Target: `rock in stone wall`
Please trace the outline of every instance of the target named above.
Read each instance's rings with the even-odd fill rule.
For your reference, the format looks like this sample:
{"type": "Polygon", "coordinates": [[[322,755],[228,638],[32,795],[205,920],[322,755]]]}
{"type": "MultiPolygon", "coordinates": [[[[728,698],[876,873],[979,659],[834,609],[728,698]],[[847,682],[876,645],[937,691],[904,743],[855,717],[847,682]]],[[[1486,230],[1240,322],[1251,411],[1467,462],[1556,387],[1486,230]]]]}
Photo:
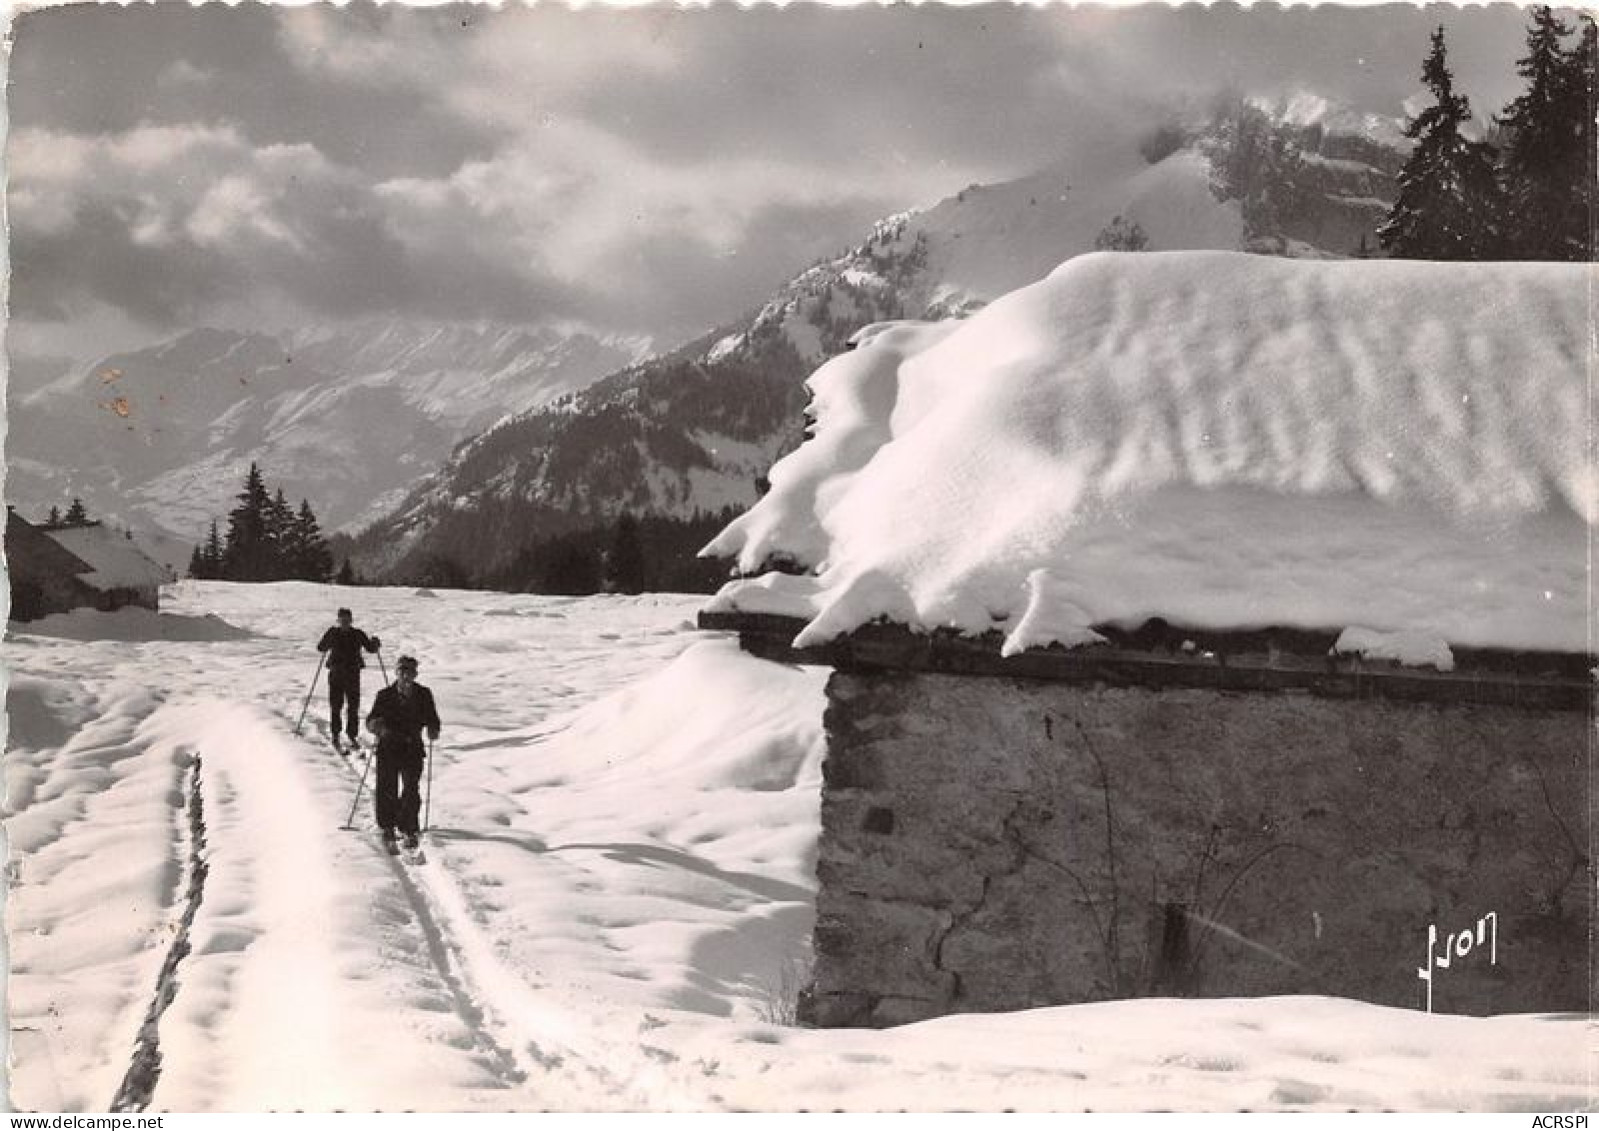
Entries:
{"type": "Polygon", "coordinates": [[[1589,721],[1584,714],[1469,705],[1322,699],[1306,694],[1130,689],[934,674],[836,672],[829,683],[814,977],[801,1019],[820,1026],[891,1025],[954,1012],[1006,1010],[1143,995],[1326,994],[1424,1008],[1429,924],[1446,940],[1495,913],[1496,963],[1483,946],[1434,973],[1434,1008],[1441,1012],[1490,1013],[1588,1009],[1590,984],[1589,721]]]}

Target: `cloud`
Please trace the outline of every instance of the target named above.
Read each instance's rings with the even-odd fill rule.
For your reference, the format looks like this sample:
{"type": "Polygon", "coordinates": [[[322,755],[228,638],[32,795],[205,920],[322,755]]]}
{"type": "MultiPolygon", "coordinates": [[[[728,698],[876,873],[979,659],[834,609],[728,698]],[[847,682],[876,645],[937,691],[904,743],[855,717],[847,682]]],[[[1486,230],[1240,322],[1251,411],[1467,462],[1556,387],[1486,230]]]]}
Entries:
{"type": "Polygon", "coordinates": [[[166,90],[193,91],[215,81],[218,77],[215,71],[197,66],[185,59],[178,59],[160,71],[156,77],[156,87],[166,90]]]}
{"type": "Polygon", "coordinates": [[[689,337],[751,305],[809,261],[859,238],[873,220],[902,206],[910,187],[899,171],[889,168],[875,178],[860,174],[841,187],[832,171],[796,159],[788,162],[733,153],[688,166],[661,163],[602,130],[577,121],[550,125],[489,160],[470,163],[445,180],[401,179],[378,186],[395,236],[415,248],[456,248],[480,260],[503,254],[568,290],[572,310],[619,321],[632,331],[689,337]]]}
{"type": "MultiPolygon", "coordinates": [[[[140,5],[81,4],[21,13],[14,22],[8,93],[12,125],[85,135],[125,133],[147,125],[227,125],[256,146],[305,143],[336,161],[378,177],[443,174],[469,159],[493,153],[500,137],[493,124],[458,114],[437,88],[454,80],[448,58],[430,58],[415,30],[423,25],[400,4],[386,22],[397,58],[404,48],[408,69],[372,67],[369,74],[314,64],[315,54],[291,53],[283,24],[298,10],[265,5],[140,5]]],[[[358,42],[372,7],[351,6],[338,11],[328,42],[358,42]]]]}
{"type": "Polygon", "coordinates": [[[224,254],[237,255],[259,254],[269,246],[279,246],[292,253],[303,254],[307,248],[296,232],[274,215],[275,209],[258,183],[245,175],[231,174],[212,183],[197,202],[185,223],[185,233],[197,247],[214,249],[224,254]]]}
{"type": "Polygon", "coordinates": [[[11,137],[14,303],[19,316],[57,320],[96,303],[118,306],[155,327],[172,327],[204,321],[213,307],[258,296],[262,305],[299,310],[307,320],[397,310],[447,317],[528,318],[532,307],[567,309],[555,286],[543,282],[485,232],[465,247],[445,231],[432,240],[413,238],[388,211],[385,193],[357,170],[335,164],[309,144],[252,147],[234,128],[160,126],[94,138],[26,128],[11,137]]]}
{"type": "Polygon", "coordinates": [[[149,126],[99,137],[23,128],[11,138],[14,304],[20,318],[60,320],[98,303],[118,307],[159,329],[204,322],[223,306],[237,312],[254,298],[260,307],[314,321],[334,316],[403,312],[429,318],[588,321],[606,328],[681,339],[752,305],[806,261],[840,248],[903,198],[903,185],[892,170],[875,182],[863,178],[842,194],[823,169],[735,155],[695,168],[655,162],[610,134],[578,122],[551,128],[442,177],[371,178],[305,144],[256,147],[233,127],[149,126]]]}
{"type": "Polygon", "coordinates": [[[163,329],[256,310],[315,320],[380,311],[434,318],[562,319],[665,340],[687,338],[752,306],[807,262],[842,249],[880,215],[934,202],[959,188],[1135,144],[1148,125],[1224,89],[1272,96],[1305,87],[1386,114],[1415,92],[1431,25],[1446,23],[1457,80],[1483,114],[1513,93],[1524,12],[1514,9],[1152,6],[1129,8],[981,6],[691,8],[311,6],[81,6],[24,13],[15,24],[9,153],[14,307],[20,318],[69,320],[111,310],[163,329]]]}

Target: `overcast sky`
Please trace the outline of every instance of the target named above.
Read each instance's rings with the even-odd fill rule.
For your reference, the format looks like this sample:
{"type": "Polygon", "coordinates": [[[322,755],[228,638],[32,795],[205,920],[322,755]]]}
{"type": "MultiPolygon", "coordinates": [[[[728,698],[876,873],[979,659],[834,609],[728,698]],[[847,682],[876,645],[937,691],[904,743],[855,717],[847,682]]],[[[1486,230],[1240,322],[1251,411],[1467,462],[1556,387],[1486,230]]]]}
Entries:
{"type": "Polygon", "coordinates": [[[1223,89],[1270,96],[1303,87],[1387,115],[1416,95],[1430,28],[1444,22],[1457,81],[1480,116],[1514,97],[1525,12],[1515,8],[1092,9],[981,7],[731,9],[269,8],[177,5],[50,8],[17,18],[11,64],[8,210],[13,233],[12,342],[23,354],[103,352],[204,323],[274,326],[372,315],[569,322],[673,343],[732,318],[815,258],[842,250],[883,214],[932,203],[969,183],[1016,176],[1112,137],[1129,143],[1173,108],[1223,89]]]}

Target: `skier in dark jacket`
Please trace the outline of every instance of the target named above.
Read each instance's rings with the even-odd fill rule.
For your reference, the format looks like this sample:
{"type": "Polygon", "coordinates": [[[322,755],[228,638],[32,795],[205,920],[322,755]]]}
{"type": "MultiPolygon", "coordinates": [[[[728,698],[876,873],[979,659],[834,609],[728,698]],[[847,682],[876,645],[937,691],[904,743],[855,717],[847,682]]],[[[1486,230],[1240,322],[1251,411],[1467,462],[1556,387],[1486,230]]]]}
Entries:
{"type": "Polygon", "coordinates": [[[328,685],[330,705],[330,735],[335,748],[340,746],[341,706],[345,709],[345,731],[352,746],[356,744],[359,733],[360,707],[360,674],[364,664],[361,652],[377,653],[380,647],[380,639],[369,636],[353,626],[353,615],[347,607],[336,611],[337,624],[327,629],[317,646],[319,652],[327,653],[328,685]]]}
{"type": "Polygon", "coordinates": [[[441,727],[431,690],[415,681],[419,665],[413,657],[402,655],[396,663],[396,682],[380,691],[367,718],[368,727],[378,739],[374,793],[376,821],[386,842],[394,840],[396,828],[404,837],[406,848],[415,849],[419,843],[420,781],[426,756],[421,736],[425,729],[430,741],[438,738],[441,727]]]}

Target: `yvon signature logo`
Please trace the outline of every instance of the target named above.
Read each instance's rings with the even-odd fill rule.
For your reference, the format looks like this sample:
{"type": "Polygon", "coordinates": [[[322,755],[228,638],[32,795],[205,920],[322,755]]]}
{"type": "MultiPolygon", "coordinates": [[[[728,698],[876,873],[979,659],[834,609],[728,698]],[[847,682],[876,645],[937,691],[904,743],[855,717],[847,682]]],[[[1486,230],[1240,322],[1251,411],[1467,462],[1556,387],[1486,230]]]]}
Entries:
{"type": "Polygon", "coordinates": [[[1477,920],[1474,933],[1471,927],[1444,937],[1442,951],[1438,949],[1439,938],[1436,923],[1428,926],[1427,964],[1417,969],[1418,977],[1427,984],[1427,1012],[1432,1013],[1434,979],[1437,971],[1451,968],[1452,964],[1465,958],[1486,943],[1489,948],[1489,965],[1497,965],[1497,914],[1491,911],[1477,920]]]}

